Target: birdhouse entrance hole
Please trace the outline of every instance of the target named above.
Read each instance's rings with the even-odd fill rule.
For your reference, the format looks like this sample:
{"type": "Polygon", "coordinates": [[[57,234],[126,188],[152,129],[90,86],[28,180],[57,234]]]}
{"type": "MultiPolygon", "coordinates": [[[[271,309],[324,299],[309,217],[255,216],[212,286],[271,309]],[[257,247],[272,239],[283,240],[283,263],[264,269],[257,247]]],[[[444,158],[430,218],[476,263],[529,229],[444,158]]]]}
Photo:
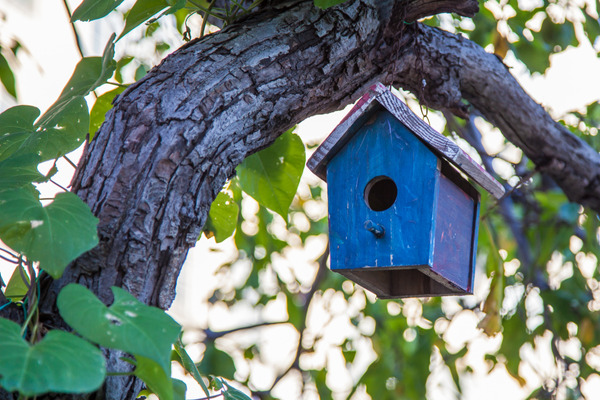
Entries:
{"type": "Polygon", "coordinates": [[[390,178],[386,176],[377,176],[369,181],[365,188],[364,195],[365,202],[370,209],[374,211],[384,211],[390,208],[396,200],[397,196],[397,187],[394,181],[390,178]]]}

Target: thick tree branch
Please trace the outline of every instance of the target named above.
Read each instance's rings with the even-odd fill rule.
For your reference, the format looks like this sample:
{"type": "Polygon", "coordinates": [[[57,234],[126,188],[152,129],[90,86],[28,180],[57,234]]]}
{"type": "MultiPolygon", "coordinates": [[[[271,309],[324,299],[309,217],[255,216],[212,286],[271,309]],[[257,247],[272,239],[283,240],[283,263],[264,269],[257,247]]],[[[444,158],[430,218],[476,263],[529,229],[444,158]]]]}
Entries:
{"type": "Polygon", "coordinates": [[[455,13],[463,16],[472,17],[479,11],[479,4],[477,0],[411,0],[406,3],[406,16],[405,18],[406,22],[412,22],[422,18],[442,13],[455,13]]]}

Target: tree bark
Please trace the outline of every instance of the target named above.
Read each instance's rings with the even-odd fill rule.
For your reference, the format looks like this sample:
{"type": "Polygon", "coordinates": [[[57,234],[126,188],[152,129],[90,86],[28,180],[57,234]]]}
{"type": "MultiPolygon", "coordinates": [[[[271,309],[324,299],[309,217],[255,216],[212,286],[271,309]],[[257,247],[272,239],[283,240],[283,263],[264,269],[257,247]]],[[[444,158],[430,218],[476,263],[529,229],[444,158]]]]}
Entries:
{"type": "Polygon", "coordinates": [[[463,37],[424,25],[419,25],[414,35],[414,45],[398,59],[396,66],[395,83],[415,93],[423,103],[439,110],[448,110],[465,118],[471,106],[479,111],[486,119],[499,128],[507,139],[523,150],[524,154],[535,163],[538,170],[552,177],[563,190],[568,199],[599,212],[600,208],[600,156],[596,151],[562,125],[554,121],[547,112],[526,93],[511,74],[509,70],[495,55],[487,53],[479,46],[463,37]]]}
{"type": "MultiPolygon", "coordinates": [[[[99,218],[100,245],[74,262],[59,281],[52,282],[41,305],[51,324],[58,325],[54,301],[58,292],[66,283],[77,282],[89,287],[108,305],[112,300],[110,286],[123,287],[143,302],[167,309],[174,298],[176,280],[188,250],[197,241],[213,199],[238,165],[247,156],[269,145],[278,135],[311,115],[338,110],[356,99],[374,82],[395,83],[412,91],[429,106],[464,114],[464,98],[494,123],[541,168],[555,178],[571,199],[600,211],[599,158],[597,153],[551,120],[545,111],[525,94],[500,61],[466,39],[415,23],[406,23],[437,12],[453,11],[472,16],[477,10],[476,0],[386,0],[355,0],[325,11],[315,8],[312,1],[294,1],[259,11],[219,32],[183,46],[119,96],[100,131],[86,148],[72,187],[99,218]]],[[[134,399],[141,387],[138,381],[127,377],[109,377],[103,395],[107,399],[134,399]]],[[[129,366],[111,352],[107,358],[110,372],[122,371],[129,366]]]]}

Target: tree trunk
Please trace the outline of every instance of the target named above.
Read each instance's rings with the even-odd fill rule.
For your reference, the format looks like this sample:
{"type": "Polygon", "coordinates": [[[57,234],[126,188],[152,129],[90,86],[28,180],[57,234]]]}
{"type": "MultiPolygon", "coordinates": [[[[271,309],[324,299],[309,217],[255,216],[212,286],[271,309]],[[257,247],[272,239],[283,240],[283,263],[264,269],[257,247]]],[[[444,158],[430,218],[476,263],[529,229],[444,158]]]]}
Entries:
{"type": "MultiPolygon", "coordinates": [[[[270,7],[212,35],[183,46],[119,96],[94,140],[87,146],[73,182],[73,189],[99,218],[100,245],[77,260],[48,289],[42,307],[51,324],[59,324],[54,302],[60,288],[73,281],[91,288],[106,304],[112,302],[110,286],[121,286],[143,302],[167,309],[174,298],[176,281],[188,249],[196,244],[212,201],[239,163],[247,156],[269,145],[279,134],[313,114],[338,110],[359,97],[374,82],[394,83],[413,91],[427,105],[465,115],[461,99],[466,99],[494,123],[542,169],[552,175],[571,199],[600,211],[599,159],[598,154],[549,118],[542,108],[526,95],[500,61],[466,39],[415,23],[406,24],[426,15],[451,11],[472,16],[477,10],[477,0],[386,0],[355,0],[324,12],[314,7],[312,0],[291,2],[270,7]]],[[[129,377],[109,377],[100,399],[134,399],[141,383],[129,377]]],[[[111,352],[108,358],[109,372],[122,371],[129,366],[111,352]]]]}

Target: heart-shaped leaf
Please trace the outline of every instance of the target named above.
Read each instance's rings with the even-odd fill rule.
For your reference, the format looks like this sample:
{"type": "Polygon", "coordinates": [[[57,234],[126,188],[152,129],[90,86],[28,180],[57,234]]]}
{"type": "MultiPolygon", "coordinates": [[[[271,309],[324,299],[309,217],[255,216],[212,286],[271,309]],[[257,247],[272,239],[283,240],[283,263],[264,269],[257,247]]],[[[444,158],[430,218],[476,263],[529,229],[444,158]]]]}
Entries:
{"type": "Polygon", "coordinates": [[[20,155],[12,156],[7,159],[0,161],[0,188],[4,189],[21,187],[33,182],[41,182],[46,180],[46,177],[39,172],[37,167],[40,162],[40,157],[36,154],[24,154],[20,155]]]}
{"type": "Polygon", "coordinates": [[[89,123],[89,116],[87,104],[81,95],[64,104],[60,110],[53,113],[51,118],[47,118],[41,123],[33,125],[32,117],[39,115],[39,111],[36,107],[18,106],[8,110],[0,116],[0,123],[5,123],[9,126],[1,126],[0,133],[5,132],[0,137],[0,161],[14,155],[37,153],[42,161],[59,157],[75,149],[81,145],[88,129],[89,123]]]}
{"type": "Polygon", "coordinates": [[[21,337],[19,325],[6,319],[0,319],[0,386],[8,391],[17,391],[26,396],[33,396],[48,392],[73,393],[91,392],[99,388],[105,377],[105,361],[101,351],[90,343],[72,334],[56,330],[51,331],[39,342],[32,346],[21,337]]]}
{"type": "Polygon", "coordinates": [[[119,349],[138,357],[145,357],[157,362],[170,377],[170,360],[171,346],[177,339],[181,328],[173,319],[160,309],[143,304],[125,290],[117,287],[112,287],[114,302],[110,307],[106,307],[93,293],[83,286],[75,284],[71,284],[64,287],[58,296],[57,303],[61,315],[66,322],[84,337],[105,347],[119,349]]]}
{"type": "Polygon", "coordinates": [[[25,105],[20,105],[9,108],[0,114],[0,134],[13,133],[32,129],[34,123],[40,114],[40,110],[36,107],[25,105]]]}
{"type": "Polygon", "coordinates": [[[68,264],[78,256],[97,245],[98,241],[96,228],[98,221],[93,215],[86,204],[73,193],[67,192],[58,194],[52,203],[44,208],[34,194],[26,188],[19,188],[0,191],[0,239],[13,249],[26,255],[30,261],[40,261],[40,266],[56,279],[60,277],[68,264]]]}
{"type": "Polygon", "coordinates": [[[34,123],[40,114],[40,110],[36,107],[20,105],[10,108],[0,114],[0,160],[4,160],[17,151],[26,138],[19,136],[26,132],[33,132],[34,128],[34,123]]]}
{"type": "Polygon", "coordinates": [[[292,128],[275,140],[271,146],[257,153],[246,158],[242,164],[238,166],[237,171],[241,189],[259,203],[277,213],[286,219],[289,208],[296,192],[304,168],[305,158],[305,150],[302,142],[298,135],[292,133],[292,128]]]}
{"type": "Polygon", "coordinates": [[[212,203],[207,220],[203,229],[205,235],[209,238],[214,236],[217,243],[222,242],[233,234],[236,228],[239,210],[237,203],[225,192],[220,192],[212,203]]]}

